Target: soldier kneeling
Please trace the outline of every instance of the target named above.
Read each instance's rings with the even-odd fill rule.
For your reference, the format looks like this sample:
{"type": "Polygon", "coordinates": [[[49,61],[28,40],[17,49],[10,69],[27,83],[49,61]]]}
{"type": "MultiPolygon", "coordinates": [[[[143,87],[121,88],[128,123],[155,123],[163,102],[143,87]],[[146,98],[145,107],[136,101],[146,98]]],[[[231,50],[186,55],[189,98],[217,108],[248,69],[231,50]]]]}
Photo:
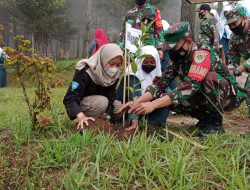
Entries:
{"type": "Polygon", "coordinates": [[[199,49],[190,36],[190,26],[188,22],[183,22],[173,25],[170,29],[165,32],[165,39],[172,63],[166,70],[161,77],[156,77],[153,82],[153,85],[149,86],[146,93],[135,101],[123,105],[119,112],[129,109],[128,113],[141,114],[147,114],[159,108],[168,107],[172,111],[191,116],[199,120],[197,126],[200,130],[201,137],[211,133],[223,133],[224,131],[222,126],[223,112],[226,111],[232,110],[239,107],[242,101],[246,99],[246,93],[237,83],[234,76],[230,74],[226,66],[222,64],[222,60],[214,59],[213,52],[203,49],[199,49]],[[181,83],[173,90],[167,90],[169,85],[176,77],[180,77],[181,83]]]}

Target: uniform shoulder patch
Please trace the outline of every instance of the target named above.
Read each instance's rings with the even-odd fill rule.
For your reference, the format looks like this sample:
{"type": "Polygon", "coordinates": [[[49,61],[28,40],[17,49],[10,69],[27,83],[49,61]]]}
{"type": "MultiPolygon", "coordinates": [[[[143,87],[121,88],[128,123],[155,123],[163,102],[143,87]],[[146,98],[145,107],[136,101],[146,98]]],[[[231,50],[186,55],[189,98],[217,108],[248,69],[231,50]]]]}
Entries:
{"type": "Polygon", "coordinates": [[[207,51],[200,50],[202,51],[195,51],[194,54],[194,61],[198,64],[200,64],[204,62],[206,58],[209,54],[207,51]]]}
{"type": "Polygon", "coordinates": [[[79,83],[78,83],[74,81],[73,81],[71,85],[72,90],[74,90],[78,88],[79,87],[79,83]]]}
{"type": "Polygon", "coordinates": [[[208,51],[204,50],[198,50],[193,53],[193,61],[190,68],[188,75],[191,78],[200,82],[203,81],[209,71],[210,71],[211,67],[210,53],[208,51]]]}

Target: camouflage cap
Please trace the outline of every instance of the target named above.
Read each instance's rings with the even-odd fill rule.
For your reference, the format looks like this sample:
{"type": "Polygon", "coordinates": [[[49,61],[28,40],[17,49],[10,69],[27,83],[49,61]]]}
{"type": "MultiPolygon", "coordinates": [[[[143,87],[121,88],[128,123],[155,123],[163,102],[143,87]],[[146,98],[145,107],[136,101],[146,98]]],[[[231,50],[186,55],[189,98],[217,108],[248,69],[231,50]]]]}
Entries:
{"type": "Polygon", "coordinates": [[[226,25],[236,22],[241,16],[246,16],[247,11],[245,7],[239,6],[234,9],[230,11],[226,12],[225,11],[225,16],[227,20],[226,25]]]}
{"type": "Polygon", "coordinates": [[[166,43],[166,49],[171,49],[177,44],[180,39],[186,36],[189,36],[190,34],[190,26],[189,22],[182,22],[175,24],[169,28],[169,29],[164,32],[164,35],[166,43]]]}

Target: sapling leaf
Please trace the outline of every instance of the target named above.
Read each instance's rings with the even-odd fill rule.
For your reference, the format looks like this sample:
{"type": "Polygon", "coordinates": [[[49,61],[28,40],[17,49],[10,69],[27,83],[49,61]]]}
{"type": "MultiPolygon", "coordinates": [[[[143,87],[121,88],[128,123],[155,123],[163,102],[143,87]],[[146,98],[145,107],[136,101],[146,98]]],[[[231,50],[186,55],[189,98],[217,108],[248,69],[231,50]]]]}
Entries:
{"type": "Polygon", "coordinates": [[[145,24],[143,23],[141,23],[141,27],[142,33],[143,35],[147,30],[147,28],[145,24]]]}
{"type": "Polygon", "coordinates": [[[137,63],[136,65],[135,61],[131,63],[131,67],[134,74],[135,73],[138,71],[137,63]]]}
{"type": "Polygon", "coordinates": [[[150,36],[148,35],[150,34],[146,33],[142,35],[140,39],[141,43],[142,42],[150,36]]]}
{"type": "Polygon", "coordinates": [[[132,93],[134,93],[134,88],[130,87],[126,88],[132,93]]]}
{"type": "Polygon", "coordinates": [[[135,52],[135,57],[138,58],[141,56],[141,49],[137,49],[136,54],[135,52]]]}
{"type": "Polygon", "coordinates": [[[134,44],[138,50],[140,48],[139,43],[139,41],[135,41],[134,44]]]}
{"type": "Polygon", "coordinates": [[[139,92],[143,89],[141,88],[139,89],[134,90],[134,92],[139,92]]]}
{"type": "Polygon", "coordinates": [[[154,19],[153,21],[148,24],[146,28],[146,32],[151,28],[155,21],[154,19]]]}

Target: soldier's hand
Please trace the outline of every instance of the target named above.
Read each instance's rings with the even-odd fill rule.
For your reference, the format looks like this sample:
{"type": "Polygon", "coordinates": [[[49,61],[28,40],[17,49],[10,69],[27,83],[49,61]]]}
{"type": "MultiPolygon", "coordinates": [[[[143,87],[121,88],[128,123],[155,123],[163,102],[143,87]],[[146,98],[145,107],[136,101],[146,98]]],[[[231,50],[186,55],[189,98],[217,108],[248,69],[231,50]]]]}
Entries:
{"type": "Polygon", "coordinates": [[[137,115],[147,114],[153,112],[155,110],[153,102],[145,102],[147,103],[143,103],[137,104],[132,106],[128,112],[129,113],[133,113],[137,115]]]}
{"type": "Polygon", "coordinates": [[[131,101],[129,102],[128,102],[121,107],[118,111],[118,113],[122,113],[128,111],[135,103],[135,101],[131,101]]]}

